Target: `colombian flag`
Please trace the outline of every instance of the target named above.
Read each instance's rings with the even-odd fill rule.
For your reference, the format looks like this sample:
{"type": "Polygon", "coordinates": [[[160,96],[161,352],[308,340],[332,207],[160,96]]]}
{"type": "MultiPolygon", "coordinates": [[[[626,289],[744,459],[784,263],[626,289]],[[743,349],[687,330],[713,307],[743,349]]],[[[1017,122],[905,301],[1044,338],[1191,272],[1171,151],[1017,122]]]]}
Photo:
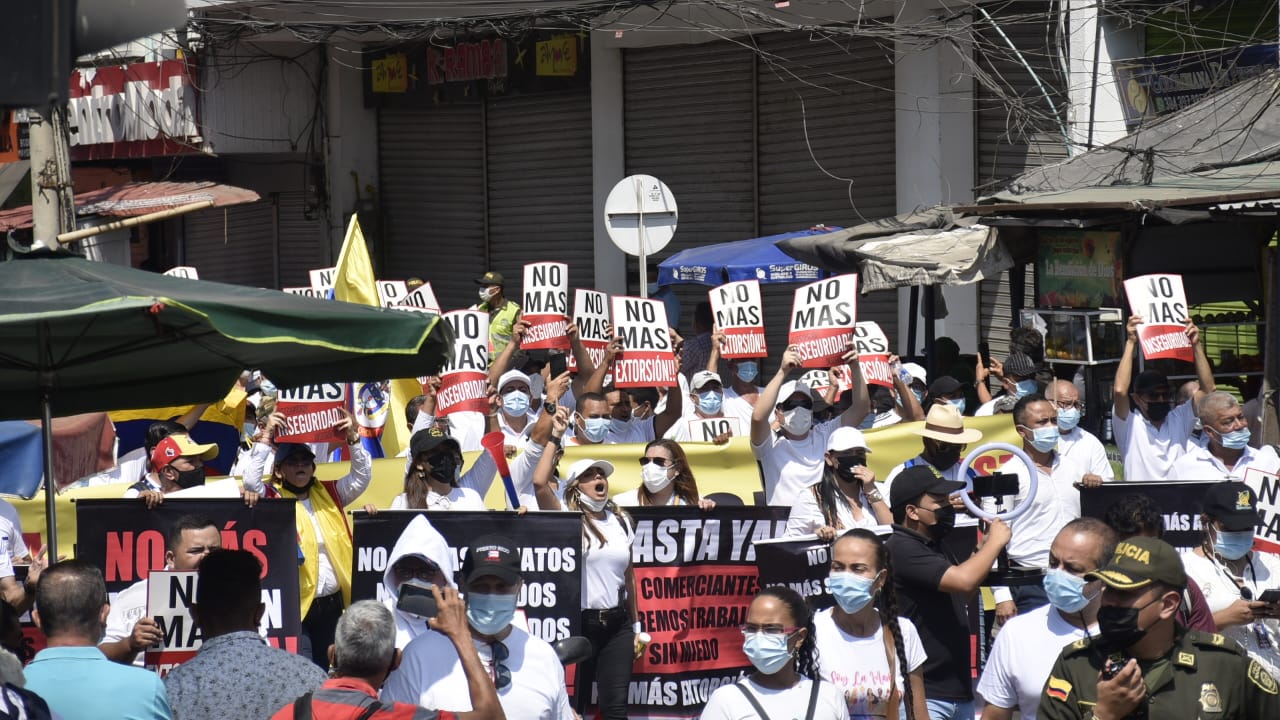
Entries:
{"type": "MultiPolygon", "coordinates": [[[[210,468],[209,474],[224,475],[228,474],[237,457],[245,420],[246,394],[243,388],[236,384],[221,401],[211,404],[201,415],[189,434],[196,442],[217,444],[219,451],[218,456],[205,464],[210,468]]],[[[162,420],[177,420],[193,409],[192,405],[137,410],[117,411],[108,413],[114,425],[118,439],[117,457],[145,445],[146,430],[154,422],[162,420]]]]}
{"type": "Polygon", "coordinates": [[[1067,680],[1050,676],[1045,689],[1045,694],[1049,697],[1066,703],[1073,686],[1067,680]]]}

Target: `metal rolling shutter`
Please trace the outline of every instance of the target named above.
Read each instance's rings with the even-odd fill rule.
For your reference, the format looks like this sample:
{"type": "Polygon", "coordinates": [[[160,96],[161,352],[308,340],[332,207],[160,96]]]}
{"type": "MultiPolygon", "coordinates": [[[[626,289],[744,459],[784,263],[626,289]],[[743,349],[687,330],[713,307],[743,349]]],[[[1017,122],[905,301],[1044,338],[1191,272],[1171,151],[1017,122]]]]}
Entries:
{"type": "Polygon", "coordinates": [[[1034,305],[1034,265],[1028,264],[1012,268],[1001,273],[998,279],[980,282],[979,318],[984,340],[989,343],[992,357],[1003,362],[1009,351],[1010,330],[1018,323],[1018,309],[1013,308],[1010,291],[1009,280],[1010,273],[1024,272],[1026,293],[1025,302],[1030,305],[1034,305]]]}
{"type": "Polygon", "coordinates": [[[491,268],[508,278],[507,295],[520,302],[524,263],[553,260],[568,263],[570,288],[594,288],[592,129],[589,90],[575,92],[504,97],[488,99],[485,122],[487,127],[488,236],[491,268]]]}
{"type": "Polygon", "coordinates": [[[381,208],[384,222],[382,270],[386,277],[420,276],[431,282],[439,301],[447,309],[468,307],[476,302],[474,279],[485,270],[484,223],[485,203],[482,107],[478,104],[452,104],[424,110],[380,109],[378,117],[381,208]]]}
{"type": "Polygon", "coordinates": [[[330,253],[328,240],[325,233],[323,224],[318,216],[311,219],[306,218],[307,193],[299,191],[276,193],[277,249],[279,260],[279,287],[305,286],[309,284],[308,270],[328,266],[330,253]]]}
{"type": "MultiPolygon", "coordinates": [[[[892,56],[874,41],[854,39],[840,45],[802,33],[774,33],[758,39],[762,51],[777,61],[759,60],[759,192],[761,232],[767,234],[798,230],[817,224],[845,226],[896,214],[894,75],[892,56]]],[[[894,290],[860,296],[859,319],[877,321],[889,338],[897,337],[898,296],[894,290]]],[[[784,337],[794,286],[769,304],[768,320],[781,325],[780,343],[784,337]]]]}
{"type": "Polygon", "coordinates": [[[274,267],[275,238],[274,223],[274,207],[269,198],[252,203],[222,208],[214,208],[185,215],[182,221],[183,234],[184,264],[196,267],[201,279],[250,286],[270,288],[275,286],[274,267]]]}

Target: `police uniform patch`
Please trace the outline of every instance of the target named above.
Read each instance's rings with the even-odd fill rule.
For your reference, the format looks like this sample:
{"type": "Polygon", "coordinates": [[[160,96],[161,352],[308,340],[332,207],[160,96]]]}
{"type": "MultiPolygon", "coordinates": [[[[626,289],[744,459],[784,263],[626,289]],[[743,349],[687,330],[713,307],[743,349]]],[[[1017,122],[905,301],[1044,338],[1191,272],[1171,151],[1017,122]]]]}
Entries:
{"type": "Polygon", "coordinates": [[[1064,679],[1050,676],[1045,691],[1046,695],[1052,698],[1063,702],[1067,701],[1068,696],[1072,689],[1071,683],[1064,679]]]}
{"type": "Polygon", "coordinates": [[[1184,652],[1178,652],[1175,661],[1176,665],[1192,668],[1195,668],[1195,658],[1192,653],[1184,652]]]}
{"type": "Polygon", "coordinates": [[[1208,640],[1211,645],[1218,646],[1223,646],[1225,642],[1225,636],[1216,633],[1208,636],[1208,640]]]}
{"type": "Polygon", "coordinates": [[[1201,712],[1209,712],[1218,713],[1222,711],[1221,698],[1218,690],[1215,684],[1211,683],[1202,683],[1199,701],[1200,699],[1201,712]]]}
{"type": "Polygon", "coordinates": [[[1277,682],[1267,670],[1254,660],[1251,660],[1248,668],[1247,675],[1250,681],[1260,689],[1269,694],[1276,695],[1280,694],[1280,687],[1277,682]]]}

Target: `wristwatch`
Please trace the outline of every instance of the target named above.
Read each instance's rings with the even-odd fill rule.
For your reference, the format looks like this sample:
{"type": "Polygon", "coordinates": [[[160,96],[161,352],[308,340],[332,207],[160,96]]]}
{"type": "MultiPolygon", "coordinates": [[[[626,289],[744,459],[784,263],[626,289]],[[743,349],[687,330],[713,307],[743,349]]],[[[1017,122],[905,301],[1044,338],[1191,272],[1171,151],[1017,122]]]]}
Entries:
{"type": "Polygon", "coordinates": [[[548,415],[554,416],[559,408],[556,403],[552,401],[544,401],[542,405],[543,409],[546,413],[548,415]]]}

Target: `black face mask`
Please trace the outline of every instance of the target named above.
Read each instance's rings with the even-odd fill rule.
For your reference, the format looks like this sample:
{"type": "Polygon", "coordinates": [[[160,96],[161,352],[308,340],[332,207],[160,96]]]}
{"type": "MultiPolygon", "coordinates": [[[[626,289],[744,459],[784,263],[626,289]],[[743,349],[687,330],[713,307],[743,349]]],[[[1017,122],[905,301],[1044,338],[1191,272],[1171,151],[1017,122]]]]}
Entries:
{"type": "Polygon", "coordinates": [[[1161,599],[1158,597],[1140,607],[1101,606],[1098,611],[1097,619],[1102,642],[1109,648],[1116,651],[1122,651],[1141,641],[1150,629],[1137,626],[1140,610],[1161,599]]]}
{"type": "Polygon", "coordinates": [[[952,467],[961,460],[961,447],[957,445],[945,444],[935,444],[926,459],[936,468],[944,471],[952,467]]]}
{"type": "Polygon", "coordinates": [[[206,477],[203,467],[189,470],[176,470],[178,476],[174,481],[179,487],[185,489],[194,487],[204,485],[206,477]]]}
{"type": "Polygon", "coordinates": [[[855,468],[866,465],[866,460],[865,456],[842,456],[836,458],[837,467],[835,473],[838,478],[847,482],[856,482],[857,480],[853,473],[855,468]]]}
{"type": "Polygon", "coordinates": [[[440,482],[456,486],[456,471],[459,465],[455,457],[449,453],[444,453],[427,459],[431,469],[429,473],[430,477],[440,482]]]}
{"type": "Polygon", "coordinates": [[[954,508],[948,505],[933,510],[936,521],[934,525],[928,527],[928,532],[931,538],[935,540],[939,540],[946,536],[954,529],[956,518],[956,512],[954,508]]]}
{"type": "Polygon", "coordinates": [[[1144,413],[1150,422],[1161,422],[1165,420],[1173,408],[1169,401],[1154,401],[1148,403],[1144,413]]]}

